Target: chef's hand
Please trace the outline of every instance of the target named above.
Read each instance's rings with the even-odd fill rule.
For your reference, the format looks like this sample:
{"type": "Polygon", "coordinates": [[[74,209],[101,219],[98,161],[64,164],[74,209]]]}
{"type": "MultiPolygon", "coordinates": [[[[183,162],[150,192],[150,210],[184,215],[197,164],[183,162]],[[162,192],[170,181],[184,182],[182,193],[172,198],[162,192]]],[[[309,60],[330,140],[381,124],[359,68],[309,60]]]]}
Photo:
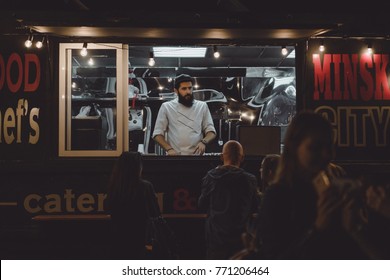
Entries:
{"type": "Polygon", "coordinates": [[[199,142],[196,147],[194,153],[194,155],[203,155],[206,149],[206,145],[204,143],[200,142],[199,142]]]}
{"type": "Polygon", "coordinates": [[[175,156],[181,154],[179,153],[174,149],[172,148],[166,151],[166,152],[168,156],[175,156]]]}

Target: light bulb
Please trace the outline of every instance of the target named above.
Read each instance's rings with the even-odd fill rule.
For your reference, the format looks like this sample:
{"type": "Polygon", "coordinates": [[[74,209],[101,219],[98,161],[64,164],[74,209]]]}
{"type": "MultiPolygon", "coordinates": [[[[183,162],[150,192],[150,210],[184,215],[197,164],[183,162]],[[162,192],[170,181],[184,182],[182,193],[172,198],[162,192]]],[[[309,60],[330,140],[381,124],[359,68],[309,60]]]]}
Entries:
{"type": "Polygon", "coordinates": [[[32,35],[29,35],[27,40],[25,41],[25,45],[28,49],[29,48],[32,46],[32,42],[33,38],[32,35]]]}
{"type": "Polygon", "coordinates": [[[286,47],[282,47],[282,48],[281,52],[283,56],[286,56],[288,53],[288,51],[286,47]]]}
{"type": "Polygon", "coordinates": [[[155,65],[154,54],[155,53],[151,52],[149,54],[149,61],[148,62],[149,66],[154,66],[155,65]]]}
{"type": "Polygon", "coordinates": [[[150,65],[148,66],[154,66],[155,65],[155,61],[154,58],[149,58],[148,64],[150,65]]]}
{"type": "Polygon", "coordinates": [[[88,54],[87,47],[87,43],[85,43],[87,42],[83,43],[83,46],[81,51],[80,52],[81,57],[82,56],[86,56],[88,54]]]}
{"type": "Polygon", "coordinates": [[[370,42],[367,47],[367,53],[371,55],[373,52],[372,46],[370,42]]]}
{"type": "Polygon", "coordinates": [[[40,49],[41,47],[42,49],[43,43],[42,41],[41,41],[37,41],[36,44],[36,48],[40,49]]]}
{"type": "Polygon", "coordinates": [[[220,57],[220,53],[215,45],[213,48],[213,54],[215,58],[219,58],[220,57]]]}

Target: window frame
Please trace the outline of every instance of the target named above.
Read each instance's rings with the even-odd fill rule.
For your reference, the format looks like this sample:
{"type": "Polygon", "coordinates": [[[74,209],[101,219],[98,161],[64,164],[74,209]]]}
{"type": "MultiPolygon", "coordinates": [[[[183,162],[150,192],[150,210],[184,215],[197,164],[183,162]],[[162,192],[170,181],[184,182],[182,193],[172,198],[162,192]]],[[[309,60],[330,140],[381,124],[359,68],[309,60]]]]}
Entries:
{"type": "Polygon", "coordinates": [[[116,104],[116,150],[73,150],[69,149],[71,137],[71,114],[67,114],[71,108],[71,100],[72,96],[71,92],[72,72],[72,50],[81,50],[83,43],[60,43],[59,46],[59,145],[58,152],[60,157],[108,157],[119,156],[123,151],[128,150],[128,133],[123,132],[127,130],[127,122],[124,122],[124,119],[128,119],[128,100],[127,96],[128,88],[128,45],[120,43],[88,43],[88,49],[112,49],[116,50],[116,77],[117,81],[116,104]]]}

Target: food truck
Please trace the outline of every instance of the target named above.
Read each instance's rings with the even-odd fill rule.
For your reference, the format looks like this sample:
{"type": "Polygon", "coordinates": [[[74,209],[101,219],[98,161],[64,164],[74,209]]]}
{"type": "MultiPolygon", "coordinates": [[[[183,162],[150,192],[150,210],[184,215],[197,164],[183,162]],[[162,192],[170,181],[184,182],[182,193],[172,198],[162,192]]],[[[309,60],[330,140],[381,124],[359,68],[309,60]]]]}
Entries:
{"type": "MultiPolygon", "coordinates": [[[[191,17],[179,16],[176,22],[166,21],[161,14],[155,18],[148,16],[149,22],[136,21],[142,15],[136,14],[133,21],[123,23],[118,15],[108,24],[108,16],[100,20],[92,17],[102,12],[88,13],[89,17],[81,18],[79,13],[66,21],[69,11],[55,13],[56,19],[42,13],[24,11],[9,20],[14,24],[0,34],[0,195],[1,251],[5,258],[105,258],[108,217],[105,205],[108,179],[114,162],[123,151],[140,151],[144,156],[144,178],[153,183],[163,215],[176,231],[183,250],[183,258],[202,258],[204,253],[203,225],[205,214],[197,209],[201,180],[208,170],[220,164],[221,147],[229,140],[238,140],[243,143],[246,157],[242,167],[257,176],[262,158],[269,153],[283,153],[283,138],[291,119],[301,110],[313,110],[329,119],[333,125],[336,150],[335,161],[353,177],[363,176],[375,183],[385,183],[390,170],[389,153],[390,118],[389,57],[390,44],[385,34],[370,36],[364,33],[348,37],[340,34],[340,25],[332,19],[326,22],[307,22],[307,18],[298,18],[299,25],[285,19],[273,24],[270,16],[265,23],[257,18],[246,20],[240,12],[232,16],[218,14],[213,22],[208,14],[187,12],[191,17]],[[216,139],[208,145],[204,156],[168,156],[151,137],[160,105],[175,98],[173,85],[175,77],[183,72],[194,77],[194,98],[207,102],[217,133],[216,139]],[[218,50],[220,58],[213,56],[218,50]]],[[[12,9],[1,12],[10,17],[12,9]]]]}

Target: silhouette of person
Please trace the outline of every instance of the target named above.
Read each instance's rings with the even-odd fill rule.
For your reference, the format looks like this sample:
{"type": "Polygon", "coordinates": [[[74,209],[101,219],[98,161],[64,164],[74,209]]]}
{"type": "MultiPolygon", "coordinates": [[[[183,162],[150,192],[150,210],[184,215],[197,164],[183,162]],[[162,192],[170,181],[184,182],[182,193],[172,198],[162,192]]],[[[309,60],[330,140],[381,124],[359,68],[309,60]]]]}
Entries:
{"type": "Polygon", "coordinates": [[[144,259],[146,251],[145,248],[145,230],[148,218],[147,206],[149,201],[154,201],[157,205],[157,198],[152,183],[146,180],[142,179],[142,155],[138,152],[123,152],[114,164],[111,174],[108,187],[108,208],[111,215],[111,234],[110,238],[111,244],[111,258],[118,259],[144,259]]]}
{"type": "Polygon", "coordinates": [[[240,143],[234,140],[230,140],[224,144],[221,156],[223,164],[209,171],[202,181],[202,190],[198,202],[199,208],[207,210],[207,215],[205,229],[206,242],[207,252],[206,257],[209,259],[228,259],[235,253],[243,248],[241,236],[252,213],[256,212],[259,202],[257,194],[257,180],[255,176],[243,170],[240,166],[244,158],[244,152],[240,143]]]}
{"type": "Polygon", "coordinates": [[[330,122],[319,114],[309,111],[302,111],[293,118],[286,132],[284,149],[278,167],[275,180],[267,189],[262,199],[262,204],[259,213],[259,224],[258,231],[261,241],[260,258],[271,259],[323,259],[334,258],[339,259],[359,258],[364,257],[343,232],[341,225],[341,198],[334,188],[329,188],[326,183],[318,184],[328,167],[331,160],[334,156],[334,150],[332,128],[330,122]]]}

